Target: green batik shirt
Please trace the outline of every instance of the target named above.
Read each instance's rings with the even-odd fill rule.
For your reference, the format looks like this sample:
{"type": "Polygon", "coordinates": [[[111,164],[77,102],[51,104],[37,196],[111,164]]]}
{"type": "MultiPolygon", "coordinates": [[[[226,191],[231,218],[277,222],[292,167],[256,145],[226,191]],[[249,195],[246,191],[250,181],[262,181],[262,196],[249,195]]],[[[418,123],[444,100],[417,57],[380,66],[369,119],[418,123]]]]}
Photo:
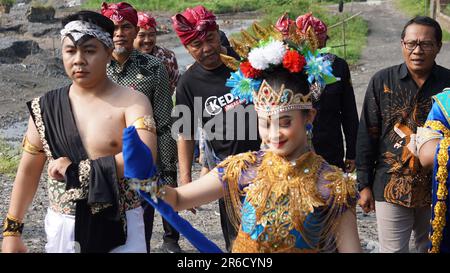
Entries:
{"type": "Polygon", "coordinates": [[[176,173],[177,151],[176,142],[171,136],[171,127],[173,122],[171,114],[173,108],[172,95],[169,86],[169,79],[166,69],[161,61],[155,57],[148,54],[142,54],[133,49],[128,59],[122,66],[113,59],[107,69],[108,76],[115,82],[120,85],[142,92],[147,96],[151,103],[157,130],[157,153],[158,155],[157,166],[162,178],[167,184],[176,185],[176,173]]]}

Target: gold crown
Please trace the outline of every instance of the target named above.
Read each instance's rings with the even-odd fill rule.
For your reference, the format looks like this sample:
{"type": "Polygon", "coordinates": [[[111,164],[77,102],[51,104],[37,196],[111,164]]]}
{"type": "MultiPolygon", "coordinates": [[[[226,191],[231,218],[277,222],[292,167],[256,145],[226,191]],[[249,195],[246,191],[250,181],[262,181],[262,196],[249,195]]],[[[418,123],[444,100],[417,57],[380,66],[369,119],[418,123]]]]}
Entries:
{"type": "Polygon", "coordinates": [[[295,94],[291,89],[287,89],[283,83],[279,91],[275,91],[264,79],[260,87],[259,92],[253,92],[254,99],[255,109],[258,113],[262,113],[267,115],[271,115],[292,110],[313,109],[312,98],[311,92],[305,95],[299,93],[295,94]]]}

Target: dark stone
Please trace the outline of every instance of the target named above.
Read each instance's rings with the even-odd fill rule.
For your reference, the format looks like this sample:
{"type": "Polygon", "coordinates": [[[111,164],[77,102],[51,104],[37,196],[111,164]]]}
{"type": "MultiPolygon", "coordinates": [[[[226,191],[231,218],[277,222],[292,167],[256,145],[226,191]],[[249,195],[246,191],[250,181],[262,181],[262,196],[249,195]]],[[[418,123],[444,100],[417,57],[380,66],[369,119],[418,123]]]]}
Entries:
{"type": "Polygon", "coordinates": [[[26,17],[29,22],[50,22],[54,21],[55,9],[52,7],[34,7],[32,6],[27,10],[26,17]]]}
{"type": "Polygon", "coordinates": [[[21,41],[2,40],[0,43],[0,63],[19,63],[29,55],[39,53],[41,50],[37,42],[29,40],[21,41]]]}

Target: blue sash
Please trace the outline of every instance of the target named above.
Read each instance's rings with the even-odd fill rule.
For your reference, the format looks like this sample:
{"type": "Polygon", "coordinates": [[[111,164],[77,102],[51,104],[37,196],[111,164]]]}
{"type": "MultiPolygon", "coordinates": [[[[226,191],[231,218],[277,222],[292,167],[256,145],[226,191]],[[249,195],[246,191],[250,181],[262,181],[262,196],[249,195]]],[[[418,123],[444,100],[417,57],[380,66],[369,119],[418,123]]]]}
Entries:
{"type": "MultiPolygon", "coordinates": [[[[156,172],[151,152],[149,148],[141,141],[134,126],[130,126],[123,130],[123,147],[124,169],[124,174],[125,178],[131,178],[146,179],[152,177],[156,172]]],[[[187,221],[181,217],[166,203],[160,199],[156,202],[145,192],[139,191],[140,196],[157,210],[161,215],[165,219],[177,230],[197,249],[203,253],[223,253],[218,246],[204,236],[201,232],[197,230],[187,221]]]]}

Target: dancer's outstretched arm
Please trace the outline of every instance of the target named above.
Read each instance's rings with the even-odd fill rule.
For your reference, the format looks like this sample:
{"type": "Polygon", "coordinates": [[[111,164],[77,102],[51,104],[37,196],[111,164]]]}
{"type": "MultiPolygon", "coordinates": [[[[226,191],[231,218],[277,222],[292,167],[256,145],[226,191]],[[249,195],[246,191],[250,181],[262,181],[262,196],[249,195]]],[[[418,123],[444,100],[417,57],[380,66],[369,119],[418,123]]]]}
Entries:
{"type": "Polygon", "coordinates": [[[223,187],[218,175],[217,169],[214,169],[204,176],[190,183],[177,188],[165,187],[164,189],[166,193],[163,198],[165,202],[166,202],[174,208],[174,210],[179,211],[199,206],[204,204],[209,203],[220,198],[224,196],[223,187]]]}

